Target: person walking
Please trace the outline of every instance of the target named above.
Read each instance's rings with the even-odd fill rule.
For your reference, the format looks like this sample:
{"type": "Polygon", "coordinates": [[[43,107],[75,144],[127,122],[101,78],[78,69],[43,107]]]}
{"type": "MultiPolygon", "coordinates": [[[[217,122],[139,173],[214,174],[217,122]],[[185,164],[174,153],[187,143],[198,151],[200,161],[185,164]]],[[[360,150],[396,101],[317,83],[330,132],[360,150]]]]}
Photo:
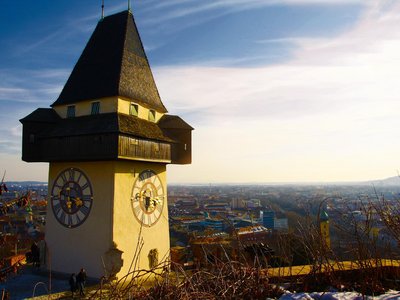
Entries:
{"type": "Polygon", "coordinates": [[[33,242],[31,246],[31,254],[32,258],[33,266],[40,267],[39,254],[39,249],[36,243],[37,242],[33,242]]]}
{"type": "Polygon", "coordinates": [[[72,298],[74,298],[74,293],[77,289],[77,281],[76,274],[74,273],[72,273],[69,279],[70,289],[72,294],[72,298]]]}
{"type": "Polygon", "coordinates": [[[84,290],[86,282],[86,278],[87,278],[86,272],[84,268],[82,268],[78,274],[76,280],[77,278],[77,282],[79,290],[80,296],[85,296],[84,290]]]}

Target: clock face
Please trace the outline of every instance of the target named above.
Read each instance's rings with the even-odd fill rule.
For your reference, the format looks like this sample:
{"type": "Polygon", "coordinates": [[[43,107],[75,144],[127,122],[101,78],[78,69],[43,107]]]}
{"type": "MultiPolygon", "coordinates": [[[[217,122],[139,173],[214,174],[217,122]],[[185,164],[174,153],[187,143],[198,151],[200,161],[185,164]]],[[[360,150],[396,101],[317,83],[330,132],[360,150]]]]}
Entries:
{"type": "Polygon", "coordinates": [[[91,184],[87,176],[81,171],[75,168],[69,168],[62,171],[55,180],[51,192],[51,204],[54,215],[60,224],[69,228],[73,228],[82,224],[87,218],[90,212],[93,200],[93,192],[91,184]]]}
{"type": "Polygon", "coordinates": [[[150,170],[146,170],[141,173],[135,182],[133,187],[131,199],[131,203],[133,212],[136,218],[139,222],[145,226],[149,227],[153,225],[160,219],[166,198],[164,194],[164,191],[162,183],[160,179],[154,171],[150,170]]]}

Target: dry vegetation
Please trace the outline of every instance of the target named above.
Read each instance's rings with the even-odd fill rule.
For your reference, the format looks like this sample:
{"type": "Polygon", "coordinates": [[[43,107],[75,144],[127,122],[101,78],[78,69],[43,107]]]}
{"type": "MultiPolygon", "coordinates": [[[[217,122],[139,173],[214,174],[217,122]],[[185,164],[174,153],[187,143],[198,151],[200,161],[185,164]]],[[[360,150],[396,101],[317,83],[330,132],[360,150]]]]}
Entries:
{"type": "MultiPolygon", "coordinates": [[[[308,216],[303,223],[299,225],[298,230],[287,235],[278,242],[281,266],[269,269],[259,262],[269,258],[256,256],[252,262],[240,256],[233,259],[225,252],[226,259],[220,260],[216,259],[206,268],[185,271],[180,265],[160,265],[149,271],[133,271],[117,282],[109,282],[91,294],[91,298],[96,299],[255,299],[277,298],[284,292],[283,286],[286,290],[307,291],[326,291],[331,290],[360,292],[364,295],[379,294],[390,288],[399,288],[400,272],[397,251],[376,238],[372,233],[373,215],[379,215],[388,231],[395,240],[400,241],[400,221],[397,207],[382,201],[374,204],[361,205],[365,218],[360,220],[351,214],[343,214],[343,219],[336,223],[331,222],[345,246],[340,249],[344,252],[339,255],[327,246],[318,226],[318,219],[308,216]],[[301,258],[309,264],[305,267],[295,267],[292,260],[296,256],[301,258]],[[343,257],[351,258],[346,262],[343,261],[343,257]]],[[[210,254],[204,248],[205,255],[210,254]]]]}
{"type": "MultiPolygon", "coordinates": [[[[132,272],[117,281],[102,280],[102,284],[90,291],[87,298],[92,299],[253,299],[279,298],[285,290],[294,291],[315,292],[333,291],[356,291],[364,295],[371,295],[383,293],[389,289],[399,289],[400,276],[399,251],[398,246],[393,247],[393,240],[400,243],[400,208],[382,200],[360,205],[364,218],[357,218],[352,214],[343,214],[342,218],[336,222],[330,222],[331,229],[335,231],[341,243],[339,254],[335,247],[328,247],[318,225],[318,217],[307,216],[298,226],[298,230],[281,237],[277,245],[279,255],[274,256],[273,267],[265,268],[265,259],[272,265],[272,257],[256,257],[251,261],[243,255],[231,257],[221,243],[220,247],[224,254],[224,259],[215,259],[206,267],[185,271],[182,266],[166,262],[155,267],[151,270],[135,270],[136,261],[132,261],[132,272]],[[372,233],[378,215],[392,239],[392,246],[379,239],[372,233]],[[306,266],[295,266],[297,261],[302,261],[306,266]]],[[[203,254],[207,256],[211,254],[205,245],[203,254]]],[[[68,292],[56,298],[68,299],[68,292]]],[[[323,203],[319,202],[318,215],[323,203]]]]}

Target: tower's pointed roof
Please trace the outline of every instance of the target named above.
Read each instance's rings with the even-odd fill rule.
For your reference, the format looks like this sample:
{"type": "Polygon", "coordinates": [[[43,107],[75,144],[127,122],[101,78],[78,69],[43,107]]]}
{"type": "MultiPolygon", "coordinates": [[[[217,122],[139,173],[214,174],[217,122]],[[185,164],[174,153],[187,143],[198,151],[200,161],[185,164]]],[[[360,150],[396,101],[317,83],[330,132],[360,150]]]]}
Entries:
{"type": "Polygon", "coordinates": [[[327,212],[325,211],[327,210],[322,210],[320,213],[320,221],[329,221],[329,216],[327,212]]]}
{"type": "Polygon", "coordinates": [[[128,10],[104,18],[100,21],[81,55],[61,93],[52,106],[76,103],[82,101],[114,96],[121,96],[132,100],[146,107],[162,112],[167,112],[161,100],[148,62],[132,13],[128,10]]]}

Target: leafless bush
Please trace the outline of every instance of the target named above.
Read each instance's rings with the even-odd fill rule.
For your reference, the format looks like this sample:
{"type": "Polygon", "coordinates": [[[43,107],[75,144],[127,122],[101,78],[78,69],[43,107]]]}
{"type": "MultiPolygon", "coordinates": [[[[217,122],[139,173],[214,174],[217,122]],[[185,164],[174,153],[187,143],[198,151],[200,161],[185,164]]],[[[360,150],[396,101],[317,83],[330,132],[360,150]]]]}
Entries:
{"type": "Polygon", "coordinates": [[[216,262],[214,266],[207,270],[194,270],[188,271],[179,266],[175,266],[175,272],[171,272],[166,268],[167,262],[151,270],[141,270],[127,275],[115,283],[109,283],[106,289],[96,291],[90,298],[97,299],[102,296],[106,299],[264,299],[267,297],[275,297],[280,296],[283,292],[280,288],[275,285],[269,283],[266,273],[260,268],[250,267],[234,261],[229,261],[224,263],[216,262]],[[130,281],[125,285],[120,285],[127,276],[130,281]]]}
{"type": "MultiPolygon", "coordinates": [[[[243,253],[243,246],[234,232],[231,237],[234,247],[239,248],[233,256],[224,243],[219,244],[221,256],[212,256],[213,251],[203,247],[203,253],[207,263],[206,267],[194,270],[184,270],[181,265],[173,264],[166,258],[162,263],[150,270],[137,270],[137,259],[132,260],[131,271],[117,282],[109,282],[105,289],[99,289],[91,298],[118,299],[264,299],[268,297],[279,297],[283,292],[279,286],[284,285],[288,288],[305,291],[326,291],[333,288],[339,290],[355,290],[365,295],[380,293],[396,284],[400,276],[399,267],[394,263],[390,266],[387,261],[393,257],[392,249],[374,233],[378,216],[386,229],[393,235],[398,243],[400,239],[400,213],[399,206],[393,207],[394,204],[365,202],[359,202],[360,214],[356,215],[349,209],[335,213],[340,217],[330,221],[331,228],[335,230],[335,243],[340,239],[341,245],[340,251],[345,251],[345,256],[337,252],[337,247],[328,245],[321,231],[319,215],[323,206],[328,199],[319,202],[314,216],[310,213],[298,226],[298,230],[278,236],[273,273],[271,268],[272,258],[258,254],[250,261],[243,253]],[[304,265],[300,275],[290,270],[299,264],[304,265]],[[342,260],[346,257],[347,261],[342,260]]],[[[143,246],[143,241],[139,239],[135,257],[138,256],[143,246]]]]}

